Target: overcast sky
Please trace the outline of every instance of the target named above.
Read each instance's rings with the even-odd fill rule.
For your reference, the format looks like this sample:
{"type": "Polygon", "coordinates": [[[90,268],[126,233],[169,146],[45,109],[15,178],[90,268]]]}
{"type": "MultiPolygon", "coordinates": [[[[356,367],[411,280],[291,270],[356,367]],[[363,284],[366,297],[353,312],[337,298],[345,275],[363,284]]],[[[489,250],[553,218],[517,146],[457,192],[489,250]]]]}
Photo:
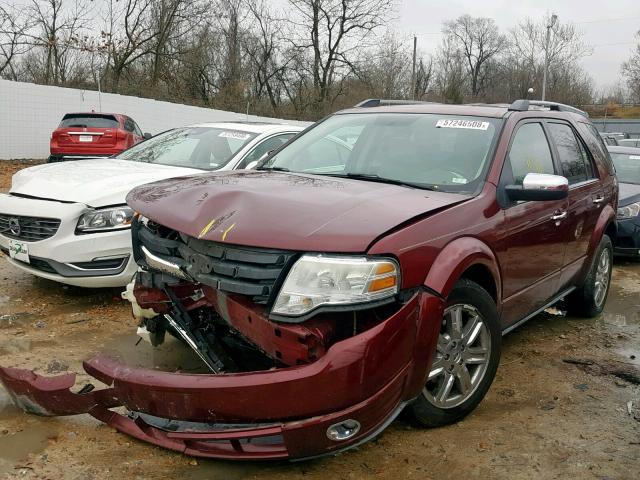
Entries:
{"type": "Polygon", "coordinates": [[[548,13],[556,13],[560,21],[575,23],[577,28],[583,32],[585,42],[593,47],[593,54],[582,59],[583,66],[593,78],[598,89],[619,83],[621,63],[629,57],[634,44],[634,35],[640,28],[640,0],[516,0],[510,1],[488,0],[442,0],[438,1],[426,0],[399,0],[399,17],[395,25],[396,29],[408,35],[418,34],[418,47],[425,52],[434,52],[441,40],[439,33],[443,22],[467,13],[473,16],[481,16],[493,18],[502,31],[506,31],[516,24],[519,19],[526,17],[541,19],[548,13]]]}

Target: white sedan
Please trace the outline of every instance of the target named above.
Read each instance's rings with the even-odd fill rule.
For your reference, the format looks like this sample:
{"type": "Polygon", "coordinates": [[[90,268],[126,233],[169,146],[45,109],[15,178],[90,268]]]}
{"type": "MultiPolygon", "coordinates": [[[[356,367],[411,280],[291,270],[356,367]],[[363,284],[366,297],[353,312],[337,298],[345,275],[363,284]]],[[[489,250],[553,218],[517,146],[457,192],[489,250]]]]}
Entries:
{"type": "Polygon", "coordinates": [[[35,275],[67,284],[84,287],[115,287],[127,285],[136,270],[131,250],[130,225],[133,212],[125,203],[126,194],[136,186],[167,178],[189,175],[215,170],[229,170],[245,168],[268,152],[279,147],[303,129],[299,126],[249,123],[209,123],[174,129],[160,134],[125,151],[114,158],[86,160],[46,164],[23,169],[13,176],[10,193],[0,195],[0,250],[6,254],[13,265],[35,275]]]}

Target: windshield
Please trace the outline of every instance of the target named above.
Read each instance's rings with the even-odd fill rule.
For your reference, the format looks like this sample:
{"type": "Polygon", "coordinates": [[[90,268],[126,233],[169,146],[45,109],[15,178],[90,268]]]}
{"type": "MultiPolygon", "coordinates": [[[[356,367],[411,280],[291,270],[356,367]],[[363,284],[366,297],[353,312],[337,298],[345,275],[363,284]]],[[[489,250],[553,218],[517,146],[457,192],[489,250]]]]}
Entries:
{"type": "Polygon", "coordinates": [[[165,165],[208,170],[217,170],[227,165],[239,150],[256,137],[256,134],[242,131],[208,127],[186,127],[172,130],[161,134],[135,146],[118,155],[119,159],[165,165]]]}
{"type": "Polygon", "coordinates": [[[455,192],[474,192],[482,180],[490,151],[500,120],[489,118],[427,114],[364,113],[360,114],[342,114],[331,117],[295,140],[267,162],[262,168],[273,168],[315,174],[342,176],[364,180],[385,181],[410,185],[415,187],[455,192]]]}
{"type": "Polygon", "coordinates": [[[614,163],[618,180],[622,183],[640,184],[640,151],[638,154],[616,153],[610,153],[612,159],[614,163]]]}
{"type": "Polygon", "coordinates": [[[111,115],[89,114],[66,114],[63,118],[58,128],[119,128],[119,124],[116,118],[111,115]]]}

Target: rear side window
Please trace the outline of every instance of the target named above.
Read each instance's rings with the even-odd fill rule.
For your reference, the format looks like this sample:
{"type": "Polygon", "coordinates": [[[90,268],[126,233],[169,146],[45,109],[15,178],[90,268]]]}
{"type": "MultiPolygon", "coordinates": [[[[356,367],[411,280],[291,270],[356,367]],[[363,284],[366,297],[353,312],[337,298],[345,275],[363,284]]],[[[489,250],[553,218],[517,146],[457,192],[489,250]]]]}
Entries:
{"type": "MultiPolygon", "coordinates": [[[[608,151],[602,138],[596,128],[592,124],[584,122],[579,122],[578,124],[579,130],[593,156],[597,158],[604,163],[610,174],[614,175],[616,173],[608,151]]],[[[613,140],[613,144],[617,145],[617,142],[614,137],[607,136],[607,139],[613,140]]]]}
{"type": "Polygon", "coordinates": [[[58,128],[119,128],[119,124],[116,118],[112,115],[90,114],[66,114],[63,118],[58,128]]]}
{"type": "Polygon", "coordinates": [[[549,123],[549,129],[553,140],[556,146],[562,168],[563,175],[567,178],[570,184],[580,183],[594,177],[590,159],[584,147],[576,136],[572,128],[568,124],[554,123],[549,123]]]}
{"type": "Polygon", "coordinates": [[[126,117],[124,122],[124,126],[125,130],[130,132],[133,133],[135,132],[135,124],[133,120],[131,118],[127,117],[126,117]]]}
{"type": "Polygon", "coordinates": [[[512,142],[509,153],[509,162],[513,175],[514,184],[522,185],[525,176],[529,173],[555,174],[551,151],[544,131],[540,123],[527,123],[518,128],[512,142]]]}

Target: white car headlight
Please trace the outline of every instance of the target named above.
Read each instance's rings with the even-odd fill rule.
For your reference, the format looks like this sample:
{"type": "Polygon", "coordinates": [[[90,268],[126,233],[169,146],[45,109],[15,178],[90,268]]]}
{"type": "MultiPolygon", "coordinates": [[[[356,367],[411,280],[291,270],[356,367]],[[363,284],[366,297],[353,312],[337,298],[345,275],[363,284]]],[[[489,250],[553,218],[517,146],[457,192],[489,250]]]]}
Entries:
{"type": "Polygon", "coordinates": [[[90,233],[104,231],[118,230],[130,228],[132,219],[134,214],[133,210],[127,206],[121,206],[96,210],[83,214],[79,220],[76,229],[76,233],[90,233]]]}
{"type": "Polygon", "coordinates": [[[640,214],[640,203],[633,203],[628,205],[617,208],[617,219],[620,220],[628,219],[636,217],[640,214]]]}
{"type": "Polygon", "coordinates": [[[398,264],[390,259],[382,258],[378,259],[362,257],[304,255],[293,266],[281,288],[271,313],[287,316],[298,316],[303,315],[320,306],[335,306],[366,303],[391,297],[399,291],[400,277],[398,264]]]}

